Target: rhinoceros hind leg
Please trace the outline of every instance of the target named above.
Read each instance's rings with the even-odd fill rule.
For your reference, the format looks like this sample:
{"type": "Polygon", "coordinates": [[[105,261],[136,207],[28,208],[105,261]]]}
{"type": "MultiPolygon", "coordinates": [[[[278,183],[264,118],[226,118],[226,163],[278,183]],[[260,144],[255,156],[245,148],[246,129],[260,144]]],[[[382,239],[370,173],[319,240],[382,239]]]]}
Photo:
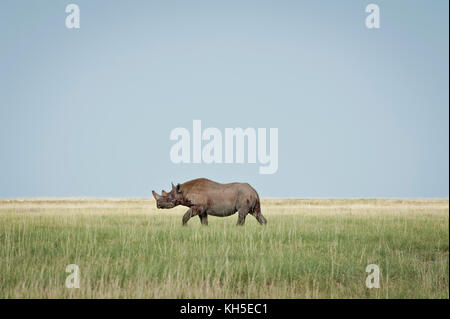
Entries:
{"type": "Polygon", "coordinates": [[[267,221],[265,217],[260,213],[259,213],[255,215],[254,215],[258,222],[262,225],[268,224],[267,223],[267,221]]]}
{"type": "Polygon", "coordinates": [[[238,218],[237,225],[244,225],[246,217],[250,210],[242,208],[238,210],[238,218]]]}

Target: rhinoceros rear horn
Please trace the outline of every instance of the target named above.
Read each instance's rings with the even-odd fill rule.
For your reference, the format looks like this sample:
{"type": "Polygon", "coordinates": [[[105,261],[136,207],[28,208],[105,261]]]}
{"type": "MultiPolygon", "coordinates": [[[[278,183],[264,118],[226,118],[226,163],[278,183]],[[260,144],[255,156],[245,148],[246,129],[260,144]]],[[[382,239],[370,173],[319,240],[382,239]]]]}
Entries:
{"type": "Polygon", "coordinates": [[[162,191],[162,196],[166,197],[167,195],[168,197],[168,193],[163,190],[162,191]]]}
{"type": "Polygon", "coordinates": [[[152,192],[152,193],[155,199],[158,200],[161,196],[157,194],[153,189],[152,192]]]}

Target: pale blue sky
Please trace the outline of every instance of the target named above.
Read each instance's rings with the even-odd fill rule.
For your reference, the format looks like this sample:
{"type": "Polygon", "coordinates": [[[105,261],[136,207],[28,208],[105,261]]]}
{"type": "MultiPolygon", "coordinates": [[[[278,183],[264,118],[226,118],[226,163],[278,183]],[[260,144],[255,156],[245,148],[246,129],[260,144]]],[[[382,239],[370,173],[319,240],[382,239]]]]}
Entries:
{"type": "Polygon", "coordinates": [[[2,0],[0,5],[0,197],[71,196],[151,197],[151,189],[169,188],[171,182],[183,182],[196,177],[207,177],[221,182],[248,181],[265,197],[449,197],[449,100],[448,1],[102,1],[97,0],[41,1],[2,0]],[[170,131],[177,126],[192,129],[193,119],[201,119],[203,127],[255,127],[279,129],[279,168],[275,175],[258,175],[258,164],[173,164],[170,160],[170,131]],[[381,8],[381,30],[370,30],[365,27],[365,6],[372,2],[381,8]],[[65,5],[77,3],[81,11],[81,30],[65,29],[65,5]]]}

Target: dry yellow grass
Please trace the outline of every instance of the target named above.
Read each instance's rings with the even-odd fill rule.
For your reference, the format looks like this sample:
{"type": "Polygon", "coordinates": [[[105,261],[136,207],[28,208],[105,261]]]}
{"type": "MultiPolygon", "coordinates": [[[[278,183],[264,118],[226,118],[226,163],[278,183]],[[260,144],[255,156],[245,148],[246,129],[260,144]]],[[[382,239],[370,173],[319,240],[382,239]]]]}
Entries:
{"type": "Polygon", "coordinates": [[[262,199],[262,210],[268,221],[267,227],[261,227],[253,217],[249,216],[244,227],[235,227],[237,216],[222,218],[210,217],[209,227],[201,227],[198,219],[192,219],[186,228],[181,226],[181,217],[186,208],[180,207],[170,210],[157,210],[153,199],[48,198],[0,200],[0,298],[28,297],[39,298],[321,298],[448,298],[449,199],[262,199]],[[65,288],[65,266],[76,263],[80,267],[81,281],[79,289],[65,288]],[[367,264],[378,264],[381,270],[381,288],[369,290],[365,285],[367,264]]]}

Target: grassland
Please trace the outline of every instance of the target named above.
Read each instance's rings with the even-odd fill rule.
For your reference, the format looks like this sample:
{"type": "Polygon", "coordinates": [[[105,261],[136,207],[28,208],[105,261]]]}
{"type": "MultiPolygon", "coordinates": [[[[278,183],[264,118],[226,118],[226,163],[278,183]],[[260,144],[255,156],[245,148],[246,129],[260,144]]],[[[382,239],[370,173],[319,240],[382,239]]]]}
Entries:
{"type": "Polygon", "coordinates": [[[449,298],[449,200],[386,200],[378,199],[332,200],[266,199],[262,201],[262,210],[268,221],[267,227],[260,226],[252,216],[248,216],[244,227],[235,227],[237,215],[225,218],[209,217],[209,227],[201,227],[198,217],[191,219],[187,227],[181,227],[181,218],[186,208],[180,207],[170,210],[156,210],[154,200],[142,199],[26,199],[22,200],[0,200],[0,298],[449,298]],[[366,274],[365,269],[368,264],[378,264],[381,272],[380,288],[368,289],[365,284],[366,274]],[[66,270],[68,264],[77,264],[80,269],[80,289],[65,288],[66,270]]]}

